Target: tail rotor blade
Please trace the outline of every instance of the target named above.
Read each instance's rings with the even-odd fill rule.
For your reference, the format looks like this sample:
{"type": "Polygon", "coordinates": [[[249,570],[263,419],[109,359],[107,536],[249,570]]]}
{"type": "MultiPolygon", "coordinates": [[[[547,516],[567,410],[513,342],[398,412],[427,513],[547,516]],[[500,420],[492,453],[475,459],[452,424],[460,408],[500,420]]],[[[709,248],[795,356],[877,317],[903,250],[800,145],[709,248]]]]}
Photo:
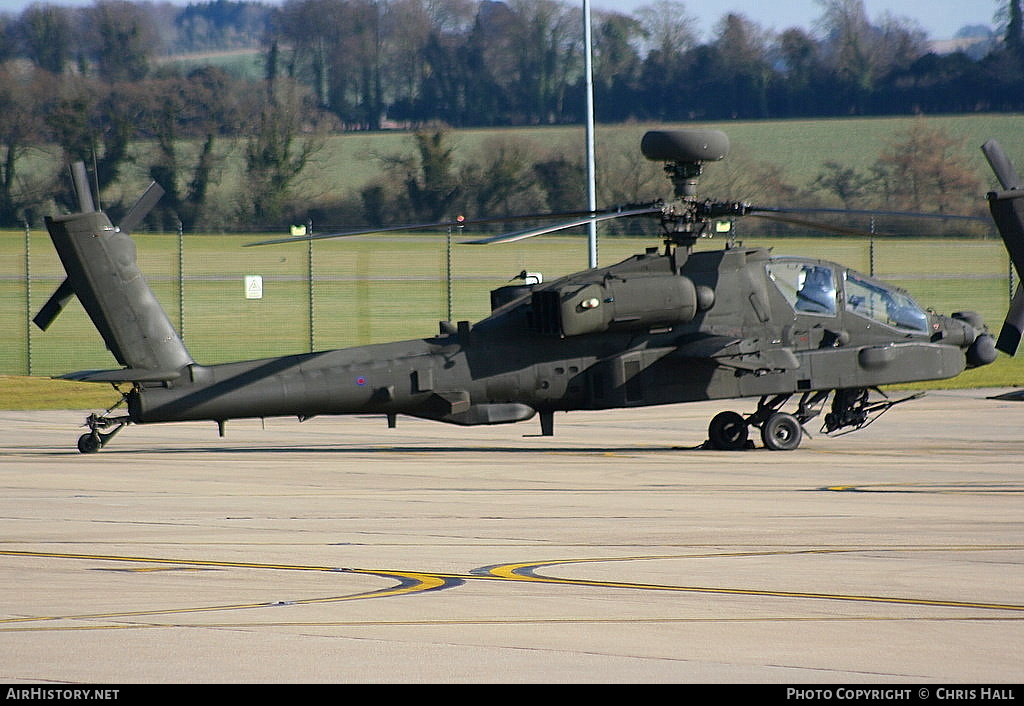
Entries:
{"type": "MultiPolygon", "coordinates": [[[[43,331],[47,330],[69,302],[77,293],[70,277],[66,277],[32,320],[43,331]]],[[[122,231],[127,232],[138,225],[163,194],[164,190],[154,181],[126,214],[122,231]]],[[[73,164],[72,172],[82,214],[95,213],[84,166],[81,162],[73,164]]],[[[47,226],[69,273],[78,272],[76,281],[81,282],[84,270],[81,262],[76,259],[77,263],[72,269],[68,269],[68,262],[62,249],[66,238],[59,239],[55,234],[53,223],[48,219],[47,226]]],[[[72,218],[79,220],[86,219],[86,228],[102,225],[91,216],[80,215],[72,218]]],[[[56,229],[61,233],[69,232],[66,222],[56,229]]],[[[101,213],[102,220],[109,228],[109,221],[101,213]]],[[[96,296],[89,294],[90,301],[96,296]]],[[[76,257],[82,257],[76,252],[76,257]]]]}
{"type": "Polygon", "coordinates": [[[84,163],[79,161],[72,164],[71,168],[73,184],[79,206],[80,212],[85,213],[96,211],[89,183],[88,177],[84,163]]]}
{"type": "Polygon", "coordinates": [[[985,142],[981,148],[992,169],[1004,190],[1015,190],[1021,188],[1021,180],[1004,150],[998,141],[993,139],[985,142]]]}
{"type": "Polygon", "coordinates": [[[75,293],[72,285],[69,279],[65,278],[59,287],[43,306],[32,321],[44,332],[52,323],[61,312],[75,293]]]}
{"type": "Polygon", "coordinates": [[[124,217],[119,225],[120,230],[124,232],[129,233],[136,228],[165,193],[164,189],[154,181],[149,186],[139,198],[132,206],[124,217]]]}

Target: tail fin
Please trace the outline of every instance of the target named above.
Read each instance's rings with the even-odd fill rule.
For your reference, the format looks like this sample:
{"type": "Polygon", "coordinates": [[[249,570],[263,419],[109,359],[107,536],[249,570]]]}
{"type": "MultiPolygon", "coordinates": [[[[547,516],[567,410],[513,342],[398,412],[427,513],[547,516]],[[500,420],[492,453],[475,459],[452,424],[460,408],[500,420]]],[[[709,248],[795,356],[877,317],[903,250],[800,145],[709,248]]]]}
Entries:
{"type": "Polygon", "coordinates": [[[91,198],[85,199],[79,179],[75,179],[83,212],[71,215],[46,219],[47,228],[68,276],[33,320],[43,331],[51,324],[73,294],[77,296],[110,350],[124,370],[84,371],[63,376],[69,379],[104,382],[134,382],[168,380],[178,377],[186,366],[194,362],[137,266],[135,245],[127,231],[136,226],[164,192],[155,182],[129,211],[121,228],[114,228],[105,213],[91,209],[91,198]]]}
{"type": "MultiPolygon", "coordinates": [[[[988,194],[989,208],[1020,281],[1024,275],[1024,190],[1020,179],[1001,145],[996,140],[989,140],[981,148],[1004,190],[988,194]]],[[[1011,356],[1015,355],[1024,331],[1024,287],[1018,284],[995,348],[1011,356]]]]}

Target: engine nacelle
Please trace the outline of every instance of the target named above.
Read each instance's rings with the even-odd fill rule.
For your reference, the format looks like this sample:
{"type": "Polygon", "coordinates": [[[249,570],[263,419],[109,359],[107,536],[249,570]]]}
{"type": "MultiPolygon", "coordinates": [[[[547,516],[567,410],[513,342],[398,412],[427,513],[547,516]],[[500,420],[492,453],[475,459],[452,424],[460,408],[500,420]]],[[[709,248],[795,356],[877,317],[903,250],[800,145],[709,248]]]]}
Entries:
{"type": "Polygon", "coordinates": [[[616,330],[633,331],[672,326],[692,321],[697,314],[710,309],[714,301],[714,293],[710,288],[696,285],[689,278],[679,275],[641,275],[624,279],[610,278],[601,283],[580,284],[568,283],[559,287],[534,290],[529,323],[534,331],[550,335],[573,336],[616,330]]]}

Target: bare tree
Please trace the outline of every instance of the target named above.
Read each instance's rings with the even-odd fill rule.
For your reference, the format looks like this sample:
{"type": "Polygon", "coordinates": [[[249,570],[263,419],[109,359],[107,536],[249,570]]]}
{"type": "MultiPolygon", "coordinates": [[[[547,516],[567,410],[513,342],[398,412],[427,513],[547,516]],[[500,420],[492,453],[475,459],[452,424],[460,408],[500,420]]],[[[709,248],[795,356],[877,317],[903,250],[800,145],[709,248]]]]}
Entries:
{"type": "Polygon", "coordinates": [[[51,74],[41,71],[31,72],[27,75],[12,71],[5,65],[0,66],[0,224],[7,226],[19,225],[29,217],[25,210],[34,204],[38,197],[37,191],[23,182],[20,170],[20,160],[45,139],[37,115],[47,111],[47,102],[51,100],[55,82],[51,74]]]}
{"type": "Polygon", "coordinates": [[[720,81],[722,85],[731,87],[731,93],[727,97],[732,106],[731,113],[738,117],[764,117],[767,113],[767,92],[772,73],[770,61],[770,35],[756,23],[742,15],[729,13],[719,22],[716,39],[713,44],[719,60],[720,81]]]}
{"type": "Polygon", "coordinates": [[[874,166],[876,181],[882,189],[888,205],[901,209],[948,214],[970,214],[977,203],[977,195],[981,189],[980,181],[967,156],[967,149],[962,140],[953,137],[940,128],[931,128],[924,119],[918,119],[905,131],[896,135],[879,157],[874,166]]]}
{"type": "MultiPolygon", "coordinates": [[[[594,79],[599,101],[602,93],[627,97],[634,88],[641,74],[642,61],[638,50],[644,31],[638,20],[619,13],[600,13],[594,39],[594,79]]],[[[606,103],[601,117],[606,120],[621,120],[630,117],[631,101],[620,101],[618,105],[613,102],[606,103]]]]}
{"type": "Polygon", "coordinates": [[[867,98],[884,76],[895,68],[904,68],[926,51],[926,35],[921,29],[908,21],[890,16],[884,17],[879,25],[874,25],[868,18],[862,0],[816,0],[823,8],[823,14],[817,25],[826,36],[824,44],[832,68],[839,80],[850,86],[856,110],[863,112],[867,98]]]}
{"type": "Polygon", "coordinates": [[[994,18],[997,22],[1002,32],[1005,45],[1008,51],[1024,59],[1024,0],[1004,0],[994,18]]]}
{"type": "Polygon", "coordinates": [[[86,9],[89,45],[98,76],[107,82],[138,81],[149,73],[151,59],[158,44],[158,37],[152,19],[143,6],[124,0],[98,0],[94,5],[86,9]]]}
{"type": "Polygon", "coordinates": [[[383,48],[381,54],[383,65],[381,69],[383,76],[381,89],[385,103],[390,103],[399,98],[409,101],[418,94],[425,71],[424,51],[435,28],[429,4],[424,0],[393,0],[385,5],[382,20],[382,34],[383,48]]]}
{"type": "Polygon", "coordinates": [[[405,180],[408,197],[417,216],[429,222],[442,220],[461,192],[461,188],[454,164],[454,147],[450,142],[450,138],[446,130],[436,130],[431,132],[417,131],[414,136],[419,160],[404,160],[408,171],[405,180]]]}
{"type": "Polygon", "coordinates": [[[193,70],[189,75],[150,80],[141,84],[140,102],[144,105],[141,127],[144,135],[155,140],[156,152],[148,168],[150,176],[164,188],[166,193],[155,211],[165,213],[167,222],[163,227],[172,227],[177,221],[186,229],[192,229],[202,217],[211,184],[223,158],[216,148],[220,134],[235,132],[240,122],[240,106],[230,79],[223,70],[209,67],[193,70]]]}
{"type": "Polygon", "coordinates": [[[825,161],[823,165],[823,169],[812,182],[810,187],[812,191],[820,191],[836,196],[844,208],[862,207],[862,201],[866,195],[871,178],[865,175],[855,168],[847,166],[835,161],[825,161]]]}
{"type": "Polygon", "coordinates": [[[504,77],[506,86],[525,122],[540,123],[555,122],[562,113],[570,77],[576,68],[582,65],[580,47],[582,35],[578,13],[553,0],[512,0],[507,4],[513,15],[508,23],[505,49],[510,61],[510,73],[492,70],[493,75],[504,77]]]}
{"type": "Polygon", "coordinates": [[[485,141],[482,146],[483,159],[469,166],[464,172],[462,180],[471,194],[476,215],[485,217],[502,216],[539,211],[544,208],[544,198],[539,188],[537,176],[534,166],[537,158],[535,145],[524,139],[496,137],[485,141]]]}
{"type": "Polygon", "coordinates": [[[18,25],[21,45],[28,58],[40,68],[58,75],[63,73],[66,65],[72,58],[74,49],[78,43],[71,17],[71,12],[68,8],[45,4],[33,4],[20,14],[18,25]]]}
{"type": "Polygon", "coordinates": [[[244,217],[251,217],[259,224],[276,224],[289,215],[288,210],[297,180],[310,161],[324,147],[321,137],[315,134],[303,134],[303,116],[306,107],[294,82],[285,82],[284,90],[279,86],[273,94],[282,96],[281,100],[266,101],[253,120],[245,147],[245,160],[247,181],[245,199],[247,213],[244,217]]]}
{"type": "Polygon", "coordinates": [[[383,114],[384,4],[383,0],[288,0],[282,8],[277,26],[281,46],[288,45],[293,50],[288,72],[291,77],[307,80],[313,89],[320,107],[332,112],[349,125],[373,129],[378,128],[383,114]]]}
{"type": "Polygon", "coordinates": [[[684,3],[673,0],[658,0],[658,1],[641,7],[633,13],[638,20],[645,36],[641,45],[643,53],[657,51],[665,55],[682,54],[694,48],[698,42],[698,36],[696,28],[696,19],[688,12],[684,3]]]}
{"type": "Polygon", "coordinates": [[[141,105],[131,84],[111,85],[95,79],[64,74],[53,92],[53,99],[50,109],[44,113],[44,121],[55,142],[63,149],[66,162],[83,161],[93,167],[96,186],[100,192],[116,182],[128,157],[129,146],[140,118],[141,105]]]}

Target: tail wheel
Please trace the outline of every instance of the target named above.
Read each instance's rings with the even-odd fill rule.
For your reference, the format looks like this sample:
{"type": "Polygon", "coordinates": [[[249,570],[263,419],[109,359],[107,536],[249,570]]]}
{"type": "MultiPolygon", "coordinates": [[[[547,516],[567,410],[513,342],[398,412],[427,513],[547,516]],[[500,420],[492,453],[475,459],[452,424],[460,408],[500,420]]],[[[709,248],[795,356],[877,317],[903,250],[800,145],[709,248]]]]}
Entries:
{"type": "Polygon", "coordinates": [[[720,450],[740,450],[747,448],[748,436],[748,425],[745,419],[737,412],[726,411],[718,414],[711,420],[708,431],[710,444],[714,448],[720,450]]]}
{"type": "Polygon", "coordinates": [[[130,417],[108,417],[97,414],[92,414],[87,418],[85,426],[90,427],[90,432],[84,434],[78,439],[77,446],[79,451],[84,454],[96,453],[108,443],[115,434],[130,423],[130,417]],[[112,431],[102,434],[99,429],[114,427],[112,431]]]}
{"type": "Polygon", "coordinates": [[[761,427],[761,437],[766,448],[773,450],[793,450],[798,447],[802,439],[803,430],[797,418],[791,414],[779,412],[771,415],[761,427]]]}
{"type": "Polygon", "coordinates": [[[93,433],[88,433],[83,435],[78,439],[77,446],[80,453],[86,454],[95,453],[99,451],[103,444],[99,434],[93,433]]]}

